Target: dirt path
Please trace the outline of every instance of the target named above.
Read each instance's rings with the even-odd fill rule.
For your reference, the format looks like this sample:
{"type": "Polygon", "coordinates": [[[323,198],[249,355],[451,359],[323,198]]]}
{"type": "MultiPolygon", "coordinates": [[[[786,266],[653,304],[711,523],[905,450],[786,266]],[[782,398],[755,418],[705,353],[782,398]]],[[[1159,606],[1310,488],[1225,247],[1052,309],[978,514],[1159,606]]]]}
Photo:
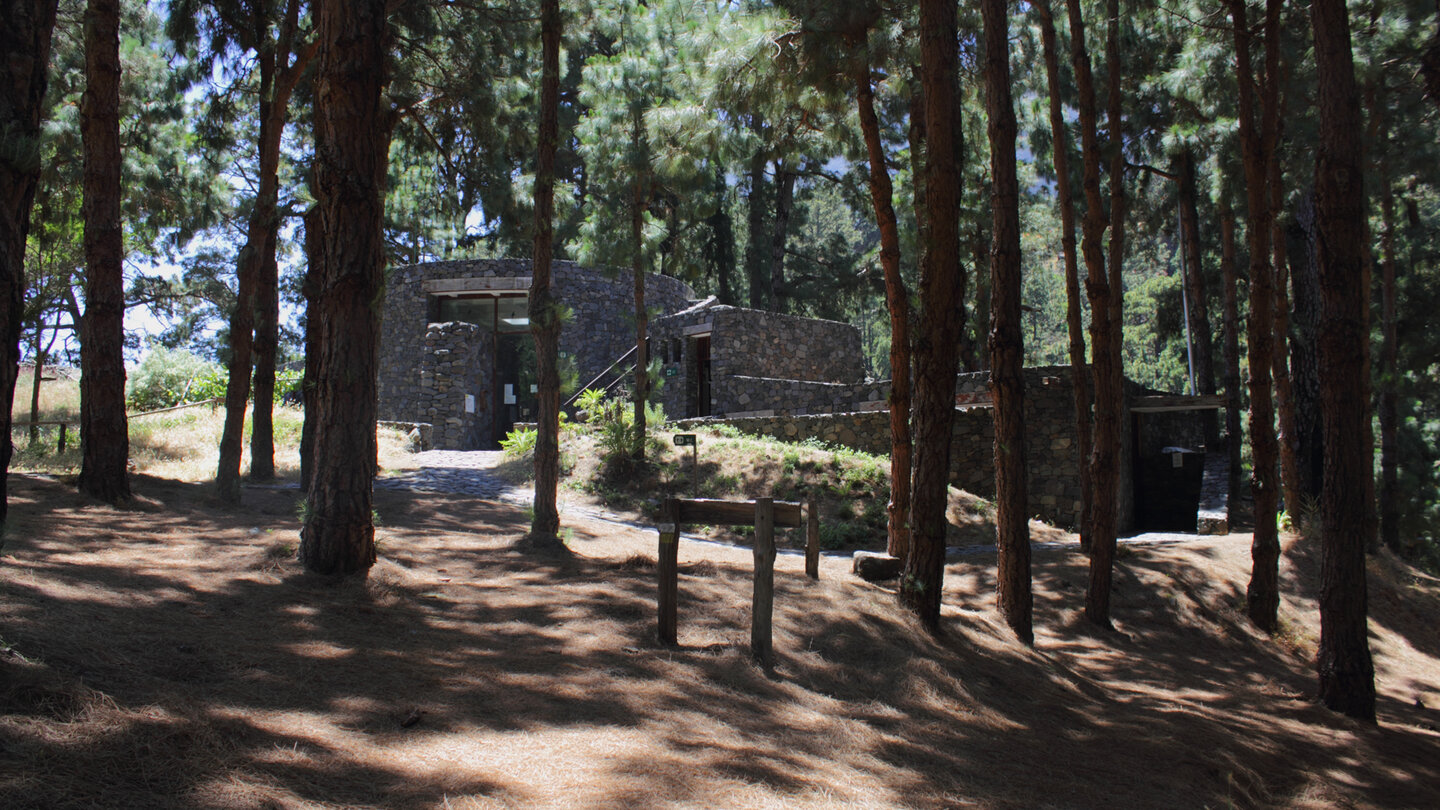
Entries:
{"type": "Polygon", "coordinates": [[[795,557],[777,563],[775,670],[754,667],[748,656],[749,550],[682,542],[679,648],[654,643],[654,534],[575,516],[570,557],[536,557],[515,546],[526,525],[521,508],[471,496],[381,489],[380,561],[366,582],[332,582],[304,575],[294,561],[296,492],[251,491],[242,509],[219,504],[204,485],[137,477],[135,510],[119,511],[92,503],[51,478],[11,475],[11,532],[0,565],[0,806],[30,808],[634,808],[1409,807],[1440,807],[1440,738],[1431,706],[1440,705],[1440,585],[1407,571],[1372,570],[1373,635],[1381,695],[1379,728],[1360,727],[1313,704],[1314,561],[1301,551],[1286,564],[1285,640],[1255,634],[1235,605],[1244,588],[1247,550],[1222,540],[1131,551],[1116,564],[1116,633],[1096,634],[1076,618],[1086,574],[1082,557],[1041,549],[1035,561],[1037,637],[1034,649],[1013,642],[993,609],[993,557],[975,554],[947,567],[942,640],[920,634],[895,608],[893,591],[849,578],[842,560],[823,560],[820,582],[806,580],[795,557]]]}

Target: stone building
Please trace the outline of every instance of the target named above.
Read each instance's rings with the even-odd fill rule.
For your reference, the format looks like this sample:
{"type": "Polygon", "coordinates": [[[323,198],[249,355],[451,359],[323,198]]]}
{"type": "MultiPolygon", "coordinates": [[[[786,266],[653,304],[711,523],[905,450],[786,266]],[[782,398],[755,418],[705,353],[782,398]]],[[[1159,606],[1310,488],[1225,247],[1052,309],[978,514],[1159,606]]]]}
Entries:
{"type": "MultiPolygon", "coordinates": [[[[697,301],[691,288],[674,278],[649,275],[645,295],[651,313],[649,355],[660,363],[657,396],[671,419],[726,420],[745,431],[791,441],[812,438],[878,454],[889,453],[888,382],[865,379],[859,332],[848,324],[721,305],[713,298],[697,301]]],[[[382,316],[378,411],[382,420],[420,424],[438,449],[473,449],[494,446],[517,422],[534,421],[534,351],[528,320],[529,261],[505,259],[427,263],[396,268],[390,276],[382,316]]],[[[1224,467],[1213,470],[1214,429],[1207,433],[1201,410],[1221,406],[1220,398],[1172,397],[1129,383],[1127,389],[1121,491],[1117,494],[1122,526],[1148,527],[1178,515],[1176,526],[1192,525],[1202,481],[1224,476],[1224,467]]],[[[633,289],[628,271],[612,276],[568,262],[555,262],[553,273],[558,295],[571,314],[562,327],[559,347],[562,372],[578,387],[620,380],[633,362],[626,357],[634,348],[633,289]]],[[[1069,367],[1025,369],[1030,513],[1057,525],[1074,526],[1080,509],[1079,470],[1069,367]]],[[[951,482],[982,497],[993,495],[993,431],[986,372],[957,378],[951,482]]]]}
{"type": "MultiPolygon", "coordinates": [[[[445,449],[472,449],[494,446],[517,421],[534,421],[534,349],[529,330],[528,303],[531,272],[530,260],[501,259],[425,263],[394,268],[388,280],[382,318],[377,410],[381,420],[432,424],[433,445],[445,449]]],[[[609,275],[559,260],[551,267],[555,288],[571,315],[562,328],[559,347],[562,372],[583,385],[598,376],[635,345],[633,287],[628,270],[609,275]]],[[[670,314],[688,307],[695,295],[688,285],[674,278],[649,274],[646,281],[646,299],[651,310],[670,314]]]]}

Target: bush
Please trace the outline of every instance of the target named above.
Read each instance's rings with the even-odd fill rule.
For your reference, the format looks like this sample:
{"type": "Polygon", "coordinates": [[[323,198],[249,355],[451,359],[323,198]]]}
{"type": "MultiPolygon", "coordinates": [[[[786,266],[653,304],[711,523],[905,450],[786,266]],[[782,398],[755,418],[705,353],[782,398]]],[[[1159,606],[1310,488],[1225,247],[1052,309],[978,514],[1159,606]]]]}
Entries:
{"type": "Polygon", "coordinates": [[[130,375],[127,387],[127,408],[137,411],[149,411],[191,402],[203,401],[224,394],[225,372],[219,365],[184,351],[155,347],[130,375]]]}
{"type": "Polygon", "coordinates": [[[507,458],[522,458],[533,452],[538,438],[538,430],[531,428],[520,428],[512,430],[505,438],[500,440],[500,446],[507,458]]]}

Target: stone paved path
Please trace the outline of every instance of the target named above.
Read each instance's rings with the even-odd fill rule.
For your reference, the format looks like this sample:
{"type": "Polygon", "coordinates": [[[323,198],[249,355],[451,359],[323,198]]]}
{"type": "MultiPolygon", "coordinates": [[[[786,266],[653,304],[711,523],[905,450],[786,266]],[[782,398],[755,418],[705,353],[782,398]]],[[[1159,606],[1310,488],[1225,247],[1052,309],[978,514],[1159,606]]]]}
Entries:
{"type": "Polygon", "coordinates": [[[515,487],[497,477],[492,470],[503,460],[503,451],[454,451],[432,450],[417,453],[415,457],[420,467],[376,479],[375,486],[382,489],[404,489],[414,491],[451,493],[528,505],[534,496],[531,487],[515,487]]]}

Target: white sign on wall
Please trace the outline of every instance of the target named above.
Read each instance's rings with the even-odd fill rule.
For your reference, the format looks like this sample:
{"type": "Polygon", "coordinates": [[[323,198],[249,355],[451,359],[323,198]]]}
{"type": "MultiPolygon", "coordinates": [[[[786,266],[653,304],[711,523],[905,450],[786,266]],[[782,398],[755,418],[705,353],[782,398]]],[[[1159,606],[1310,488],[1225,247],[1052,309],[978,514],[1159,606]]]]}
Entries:
{"type": "Polygon", "coordinates": [[[503,396],[504,398],[504,404],[511,405],[516,404],[516,398],[513,384],[505,384],[503,396]]]}
{"type": "Polygon", "coordinates": [[[465,412],[471,414],[475,413],[475,398],[473,394],[467,394],[465,398],[465,412]]]}

